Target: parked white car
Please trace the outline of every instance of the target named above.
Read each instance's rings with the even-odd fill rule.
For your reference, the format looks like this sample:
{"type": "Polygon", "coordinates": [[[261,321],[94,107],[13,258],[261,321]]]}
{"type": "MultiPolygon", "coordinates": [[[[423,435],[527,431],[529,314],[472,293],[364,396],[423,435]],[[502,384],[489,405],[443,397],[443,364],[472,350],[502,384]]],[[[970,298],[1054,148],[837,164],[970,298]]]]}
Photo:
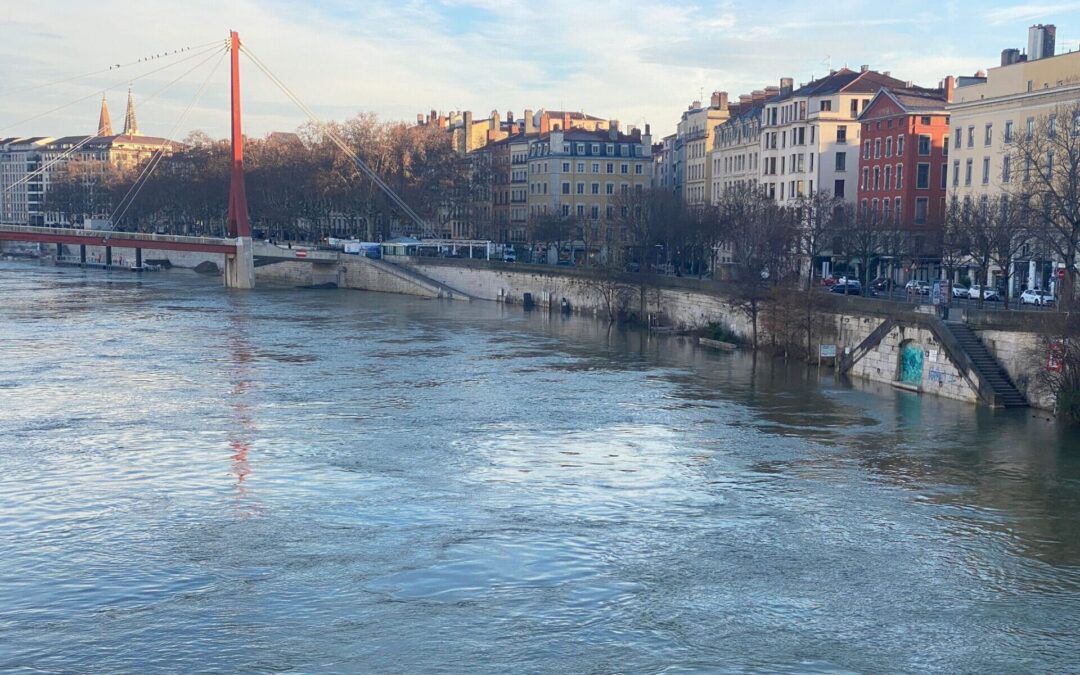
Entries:
{"type": "Polygon", "coordinates": [[[955,284],[951,286],[952,290],[952,296],[955,298],[969,298],[969,288],[961,284],[955,284]]]}
{"type": "Polygon", "coordinates": [[[1022,304],[1043,305],[1053,305],[1056,299],[1046,291],[1030,289],[1023,291],[1020,297],[1022,304]]]}
{"type": "Polygon", "coordinates": [[[968,297],[972,299],[978,299],[981,293],[984,300],[993,301],[1000,301],[1000,297],[996,289],[991,287],[986,287],[978,285],[972,285],[968,290],[968,297]]]}
{"type": "Polygon", "coordinates": [[[930,295],[931,285],[926,281],[920,280],[909,280],[905,286],[905,290],[922,295],[930,295]]]}

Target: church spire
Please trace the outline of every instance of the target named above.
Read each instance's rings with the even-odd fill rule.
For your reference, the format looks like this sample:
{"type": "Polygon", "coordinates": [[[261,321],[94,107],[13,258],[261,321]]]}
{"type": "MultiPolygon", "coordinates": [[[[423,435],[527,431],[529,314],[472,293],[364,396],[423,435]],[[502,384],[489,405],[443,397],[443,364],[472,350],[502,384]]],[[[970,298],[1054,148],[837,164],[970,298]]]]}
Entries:
{"type": "Polygon", "coordinates": [[[129,87],[123,134],[135,136],[140,135],[137,124],[135,112],[135,106],[133,94],[131,88],[129,87]]]}
{"type": "Polygon", "coordinates": [[[103,92],[97,134],[100,136],[112,136],[113,134],[109,112],[105,96],[103,92]]]}

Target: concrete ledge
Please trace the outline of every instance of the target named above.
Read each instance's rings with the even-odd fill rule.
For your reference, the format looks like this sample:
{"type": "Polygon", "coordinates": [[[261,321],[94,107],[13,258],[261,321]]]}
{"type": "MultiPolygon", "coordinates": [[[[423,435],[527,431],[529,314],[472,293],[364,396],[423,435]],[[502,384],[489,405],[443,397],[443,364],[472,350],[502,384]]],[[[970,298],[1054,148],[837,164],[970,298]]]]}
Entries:
{"type": "Polygon", "coordinates": [[[699,337],[698,342],[701,345],[712,348],[725,351],[735,351],[738,347],[736,344],[707,338],[703,337],[699,337]]]}

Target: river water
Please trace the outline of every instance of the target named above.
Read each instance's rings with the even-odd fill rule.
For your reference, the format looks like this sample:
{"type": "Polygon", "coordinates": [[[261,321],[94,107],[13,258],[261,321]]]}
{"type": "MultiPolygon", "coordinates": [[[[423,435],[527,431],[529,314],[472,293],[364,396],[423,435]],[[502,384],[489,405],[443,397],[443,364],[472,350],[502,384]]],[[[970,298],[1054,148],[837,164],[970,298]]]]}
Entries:
{"type": "Polygon", "coordinates": [[[703,351],[689,342],[488,303],[458,303],[360,292],[286,289],[228,292],[215,280],[176,271],[143,277],[6,263],[0,270],[0,671],[85,672],[1064,672],[1080,668],[1080,440],[1032,410],[1002,413],[862,383],[846,384],[781,362],[703,351]]]}

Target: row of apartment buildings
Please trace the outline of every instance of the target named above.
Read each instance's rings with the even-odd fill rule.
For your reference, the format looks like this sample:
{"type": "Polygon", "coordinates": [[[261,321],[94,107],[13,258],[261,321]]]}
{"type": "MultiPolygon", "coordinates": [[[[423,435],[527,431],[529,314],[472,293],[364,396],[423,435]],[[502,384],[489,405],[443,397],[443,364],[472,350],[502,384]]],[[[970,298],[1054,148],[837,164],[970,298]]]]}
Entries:
{"type": "MultiPolygon", "coordinates": [[[[1080,50],[1055,55],[1055,26],[1036,25],[1029,28],[1027,53],[1014,48],[1003,50],[999,66],[970,76],[946,77],[934,88],[919,87],[863,65],[857,70],[842,68],[796,87],[790,77],[729,102],[727,92],[714,92],[707,107],[695,100],[682,115],[675,133],[661,140],[654,154],[653,187],[674,191],[690,206],[717,203],[726,190],[738,185],[755,185],[783,206],[825,190],[853,205],[862,218],[907,229],[925,238],[940,230],[951,198],[976,202],[1006,191],[1024,168],[1012,167],[1012,143],[1018,133],[1030,134],[1038,123],[1062,106],[1080,102],[1080,50]]],[[[1031,249],[1026,260],[1017,261],[1016,277],[1029,286],[1045,283],[1053,262],[1031,249]]],[[[1060,121],[1077,127],[1077,120],[1060,121]]]]}
{"type": "Polygon", "coordinates": [[[474,207],[461,217],[450,219],[451,238],[486,238],[501,241],[526,242],[530,220],[545,216],[578,221],[593,240],[604,237],[604,225],[614,217],[619,195],[646,190],[652,183],[653,147],[649,126],[643,130],[632,127],[622,130],[617,120],[608,120],[579,112],[526,110],[520,120],[509,111],[504,118],[494,110],[488,119],[476,120],[468,113],[418,115],[417,124],[435,124],[451,132],[454,148],[472,158],[472,171],[489,189],[478,195],[474,207]]]}

